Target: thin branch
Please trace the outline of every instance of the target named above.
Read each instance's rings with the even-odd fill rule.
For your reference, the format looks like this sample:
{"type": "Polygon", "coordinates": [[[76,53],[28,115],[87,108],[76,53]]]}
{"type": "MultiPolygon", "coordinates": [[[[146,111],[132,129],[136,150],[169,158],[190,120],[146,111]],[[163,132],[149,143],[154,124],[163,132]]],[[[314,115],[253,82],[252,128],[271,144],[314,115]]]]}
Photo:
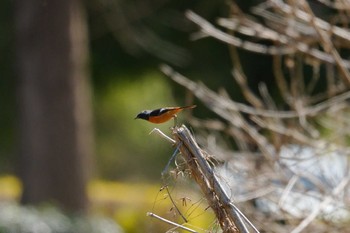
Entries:
{"type": "Polygon", "coordinates": [[[183,144],[180,148],[182,154],[188,165],[191,170],[193,176],[197,183],[201,188],[210,206],[213,210],[224,232],[239,232],[244,233],[249,232],[243,222],[241,217],[246,218],[233,204],[217,178],[213,170],[202,153],[202,149],[199,148],[193,137],[185,126],[181,126],[180,128],[174,128],[173,134],[176,141],[183,144]],[[232,208],[233,205],[236,208],[232,208]]]}
{"type": "Polygon", "coordinates": [[[169,224],[187,231],[193,233],[198,233],[198,232],[182,225],[176,223],[161,217],[151,212],[149,212],[148,211],[147,216],[153,217],[162,221],[169,224]]]}
{"type": "MultiPolygon", "coordinates": [[[[335,64],[336,62],[333,57],[322,51],[312,48],[310,48],[307,44],[294,41],[292,46],[290,41],[287,43],[283,41],[278,41],[286,46],[275,47],[277,46],[267,46],[260,44],[254,43],[249,41],[245,41],[237,37],[228,34],[218,29],[206,20],[198,15],[191,11],[187,11],[186,16],[192,21],[198,25],[201,29],[202,34],[206,36],[210,36],[228,44],[234,46],[239,47],[252,52],[264,54],[275,55],[289,54],[294,53],[296,49],[301,52],[309,55],[313,57],[326,63],[335,64]]],[[[342,59],[342,63],[346,68],[350,68],[350,62],[343,60],[342,59]]]]}
{"type": "Polygon", "coordinates": [[[251,104],[257,108],[262,108],[264,107],[263,103],[253,92],[248,85],[247,77],[245,76],[243,72],[238,69],[233,69],[233,71],[232,73],[236,81],[239,85],[242,92],[246,100],[251,104]]]}
{"type": "MultiPolygon", "coordinates": [[[[344,61],[343,61],[338,52],[334,47],[334,46],[329,36],[324,33],[326,32],[321,30],[317,23],[316,18],[308,3],[304,0],[301,1],[303,7],[308,14],[309,14],[311,18],[310,21],[309,21],[316,31],[319,36],[321,43],[321,44],[326,52],[331,54],[333,57],[336,63],[335,63],[339,70],[343,78],[343,79],[347,86],[350,86],[350,76],[349,72],[345,67],[344,61]]],[[[349,37],[346,39],[349,40],[349,37]]]]}
{"type": "MultiPolygon", "coordinates": [[[[294,11],[297,18],[303,21],[308,23],[312,20],[312,16],[309,14],[303,11],[299,10],[295,10],[289,5],[280,0],[274,0],[264,3],[267,7],[273,7],[276,9],[278,9],[286,14],[288,14],[294,11]]],[[[314,20],[315,26],[325,31],[330,32],[336,36],[343,39],[344,40],[349,41],[350,39],[350,32],[347,30],[338,26],[329,24],[329,23],[319,18],[314,17],[314,20]]],[[[258,8],[253,8],[253,12],[257,12],[259,8],[257,7],[258,8]]]]}
{"type": "Polygon", "coordinates": [[[165,139],[173,144],[175,144],[175,140],[174,140],[165,134],[160,130],[158,128],[154,128],[149,134],[156,133],[161,136],[161,137],[165,139]]]}
{"type": "Polygon", "coordinates": [[[188,221],[185,217],[181,212],[174,201],[169,191],[168,186],[165,187],[168,195],[170,199],[170,200],[172,203],[174,207],[183,220],[187,223],[188,221]]]}
{"type": "Polygon", "coordinates": [[[314,209],[307,218],[306,218],[290,233],[299,233],[305,229],[317,216],[333,199],[333,197],[340,193],[342,191],[343,191],[347,184],[349,183],[350,179],[350,172],[347,177],[346,177],[335,187],[330,195],[326,196],[322,202],[315,208],[314,209]]]}
{"type": "Polygon", "coordinates": [[[240,103],[234,101],[230,99],[224,99],[203,85],[194,82],[186,78],[180,74],[175,72],[172,68],[166,65],[162,65],[160,68],[162,71],[176,82],[182,85],[193,92],[197,97],[202,99],[210,97],[215,98],[221,99],[223,107],[226,109],[234,111],[239,111],[248,114],[260,116],[264,117],[285,118],[298,118],[302,116],[314,116],[346,100],[350,99],[350,91],[348,91],[328,99],[312,106],[305,107],[302,112],[290,111],[280,111],[264,109],[259,109],[240,103]]]}

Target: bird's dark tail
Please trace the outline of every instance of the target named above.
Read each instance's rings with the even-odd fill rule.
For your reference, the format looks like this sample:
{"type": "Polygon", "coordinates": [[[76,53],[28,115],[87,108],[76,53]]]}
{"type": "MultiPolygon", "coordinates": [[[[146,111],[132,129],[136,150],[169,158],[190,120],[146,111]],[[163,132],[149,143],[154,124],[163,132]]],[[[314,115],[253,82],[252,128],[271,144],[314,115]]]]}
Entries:
{"type": "Polygon", "coordinates": [[[188,106],[180,107],[182,109],[191,109],[197,107],[196,105],[192,105],[188,106]]]}

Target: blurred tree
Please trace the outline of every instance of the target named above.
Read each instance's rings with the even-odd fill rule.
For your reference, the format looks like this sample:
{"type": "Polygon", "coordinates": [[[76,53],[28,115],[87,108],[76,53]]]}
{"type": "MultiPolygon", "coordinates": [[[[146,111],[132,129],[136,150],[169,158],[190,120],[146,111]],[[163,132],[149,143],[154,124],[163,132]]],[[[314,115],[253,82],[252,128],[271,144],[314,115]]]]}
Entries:
{"type": "Polygon", "coordinates": [[[88,59],[86,20],[81,0],[55,0],[49,1],[29,0],[27,1],[16,1],[15,9],[17,62],[18,82],[20,150],[20,173],[23,183],[23,188],[22,202],[34,204],[43,202],[52,201],[70,211],[80,211],[85,209],[87,204],[86,187],[93,142],[92,136],[90,100],[90,89],[86,64],[88,59]]]}
{"type": "Polygon", "coordinates": [[[1,173],[8,173],[12,171],[14,158],[14,134],[13,127],[15,123],[14,117],[15,95],[14,86],[13,65],[13,24],[11,19],[13,19],[13,5],[12,1],[0,1],[0,68],[1,72],[0,85],[0,104],[1,108],[0,121],[0,169],[1,173]]]}

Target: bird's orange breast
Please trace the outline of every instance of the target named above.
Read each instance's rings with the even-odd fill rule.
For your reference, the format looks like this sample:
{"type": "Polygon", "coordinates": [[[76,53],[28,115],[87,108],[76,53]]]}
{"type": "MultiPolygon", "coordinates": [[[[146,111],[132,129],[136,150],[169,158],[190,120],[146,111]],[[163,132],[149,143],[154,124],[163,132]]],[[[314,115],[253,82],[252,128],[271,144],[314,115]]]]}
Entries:
{"type": "Polygon", "coordinates": [[[150,116],[148,120],[149,121],[153,123],[154,123],[158,124],[163,123],[171,119],[175,116],[175,114],[181,111],[183,109],[179,108],[176,108],[178,109],[173,109],[162,114],[157,116],[150,116]]]}

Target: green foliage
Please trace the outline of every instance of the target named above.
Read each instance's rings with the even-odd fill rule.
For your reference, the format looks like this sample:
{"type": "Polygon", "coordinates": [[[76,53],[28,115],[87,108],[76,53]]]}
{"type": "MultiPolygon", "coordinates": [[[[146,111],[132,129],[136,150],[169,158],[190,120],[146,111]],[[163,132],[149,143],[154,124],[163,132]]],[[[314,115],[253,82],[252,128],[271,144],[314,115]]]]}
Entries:
{"type": "MultiPolygon", "coordinates": [[[[137,112],[143,109],[160,107],[174,104],[174,99],[181,105],[183,98],[184,89],[178,86],[176,90],[156,72],[159,63],[168,61],[163,60],[148,51],[139,51],[132,53],[124,47],[113,34],[104,17],[105,12],[91,1],[87,5],[87,14],[89,18],[90,48],[91,61],[90,66],[93,88],[96,93],[95,106],[97,158],[97,167],[103,177],[111,178],[131,176],[132,171],[134,177],[159,177],[160,169],[165,165],[172,148],[165,142],[153,135],[147,135],[155,126],[145,122],[132,120],[137,112]],[[177,93],[173,98],[172,93],[177,93]]],[[[128,6],[125,10],[121,9],[125,14],[130,14],[131,26],[134,31],[144,27],[155,33],[161,40],[174,45],[174,49],[180,47],[185,55],[178,58],[183,60],[180,64],[187,64],[181,67],[185,73],[202,80],[207,79],[221,87],[221,80],[229,80],[228,57],[226,46],[212,40],[207,40],[196,43],[189,40],[189,32],[194,30],[194,26],[185,19],[183,12],[187,9],[193,9],[214,19],[219,15],[223,15],[228,8],[220,2],[193,2],[183,1],[162,3],[158,6],[154,4],[155,11],[151,10],[149,14],[142,14],[144,1],[124,1],[120,6],[128,6]],[[141,16],[134,19],[131,13],[141,11],[141,16]],[[129,13],[128,9],[134,9],[129,13]]],[[[17,152],[16,118],[18,118],[16,110],[16,88],[19,84],[15,78],[15,58],[14,1],[0,1],[0,68],[1,72],[0,85],[0,169],[2,173],[11,172],[16,169],[16,160],[14,156],[17,152]]],[[[174,56],[179,53],[176,49],[167,51],[166,46],[162,51],[174,56]]],[[[160,127],[167,133],[170,123],[160,127]]],[[[155,43],[152,47],[159,48],[159,44],[155,43]]],[[[130,39],[130,47],[135,46],[130,39]]],[[[120,34],[126,34],[121,29],[120,34]]]]}

